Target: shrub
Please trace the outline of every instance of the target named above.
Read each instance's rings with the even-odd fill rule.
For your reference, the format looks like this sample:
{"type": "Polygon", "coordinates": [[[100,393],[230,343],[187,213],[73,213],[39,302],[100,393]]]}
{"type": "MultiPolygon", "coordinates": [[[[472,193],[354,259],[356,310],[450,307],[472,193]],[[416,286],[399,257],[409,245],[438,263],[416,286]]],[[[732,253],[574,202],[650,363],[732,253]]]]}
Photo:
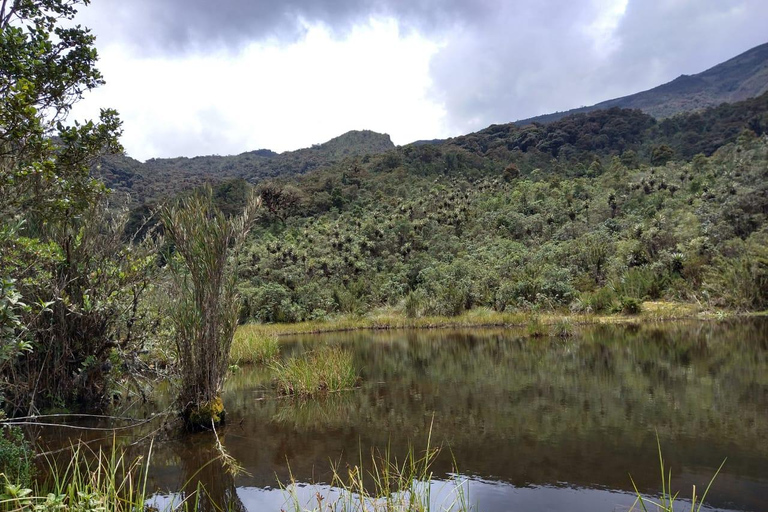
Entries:
{"type": "Polygon", "coordinates": [[[723,305],[745,310],[760,310],[768,307],[768,250],[765,238],[754,235],[745,243],[738,243],[738,251],[742,254],[735,258],[718,258],[714,267],[710,269],[706,277],[706,288],[719,298],[723,305]]]}
{"type": "Polygon", "coordinates": [[[301,316],[299,309],[293,302],[289,290],[280,284],[276,283],[267,283],[257,289],[248,300],[251,316],[256,319],[264,323],[287,322],[293,322],[299,320],[301,316]]]}
{"type": "Polygon", "coordinates": [[[3,427],[2,435],[0,435],[0,471],[6,478],[8,483],[14,484],[24,487],[29,487],[34,473],[33,453],[30,445],[24,437],[20,428],[16,427],[3,427]]]}
{"type": "Polygon", "coordinates": [[[610,312],[614,310],[616,305],[617,299],[615,292],[609,287],[601,287],[588,295],[588,302],[592,311],[598,313],[610,312]]]}
{"type": "Polygon", "coordinates": [[[425,309],[426,299],[425,293],[421,289],[417,289],[408,293],[404,300],[404,307],[406,318],[416,318],[422,315],[425,309]]]}
{"type": "Polygon", "coordinates": [[[628,315],[634,315],[639,314],[642,310],[642,305],[640,301],[634,298],[628,297],[623,297],[621,303],[621,312],[628,315]]]}

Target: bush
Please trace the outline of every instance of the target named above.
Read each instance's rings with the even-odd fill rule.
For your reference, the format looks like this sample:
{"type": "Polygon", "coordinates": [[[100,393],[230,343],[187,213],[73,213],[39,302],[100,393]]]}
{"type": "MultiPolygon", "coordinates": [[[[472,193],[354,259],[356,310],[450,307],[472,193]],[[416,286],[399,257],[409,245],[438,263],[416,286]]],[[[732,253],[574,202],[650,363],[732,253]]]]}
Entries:
{"type": "Polygon", "coordinates": [[[248,300],[251,316],[256,319],[264,323],[287,322],[294,322],[300,320],[302,315],[300,307],[293,303],[290,291],[279,283],[268,283],[258,288],[255,292],[248,300]]]}
{"type": "Polygon", "coordinates": [[[418,289],[408,293],[404,300],[404,307],[406,318],[416,318],[422,315],[425,309],[426,297],[422,289],[418,289]]]}
{"type": "Polygon", "coordinates": [[[30,445],[24,437],[20,428],[16,427],[3,427],[2,435],[0,435],[0,471],[7,479],[7,483],[24,487],[29,487],[34,473],[33,453],[30,445]]]}
{"type": "Polygon", "coordinates": [[[765,236],[754,235],[745,243],[737,242],[735,249],[741,255],[733,259],[722,257],[718,258],[706,277],[706,288],[719,298],[721,303],[726,306],[744,310],[760,310],[768,308],[768,249],[766,245],[768,241],[765,236]]]}
{"type": "Polygon", "coordinates": [[[586,301],[592,312],[599,313],[612,312],[615,308],[617,300],[616,294],[611,288],[606,286],[598,289],[591,293],[587,294],[586,301]]]}
{"type": "Polygon", "coordinates": [[[640,301],[634,298],[624,297],[621,302],[621,312],[628,315],[634,315],[639,314],[642,310],[642,305],[640,301]]]}

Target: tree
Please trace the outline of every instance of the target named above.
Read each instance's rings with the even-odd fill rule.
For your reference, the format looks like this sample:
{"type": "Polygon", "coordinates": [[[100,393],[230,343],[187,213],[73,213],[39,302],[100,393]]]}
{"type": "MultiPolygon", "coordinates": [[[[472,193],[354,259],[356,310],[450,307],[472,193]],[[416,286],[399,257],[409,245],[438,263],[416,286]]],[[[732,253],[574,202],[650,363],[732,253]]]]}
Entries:
{"type": "Polygon", "coordinates": [[[288,216],[298,207],[302,200],[302,192],[295,187],[288,185],[282,186],[272,183],[268,183],[259,187],[259,194],[263,205],[267,212],[277,218],[283,223],[288,216]]]}
{"type": "Polygon", "coordinates": [[[653,148],[651,156],[651,161],[652,165],[657,166],[662,166],[673,159],[675,155],[674,151],[669,145],[663,144],[653,148]]]}
{"type": "Polygon", "coordinates": [[[107,189],[90,174],[94,160],[105,153],[119,151],[120,120],[114,110],[102,110],[100,122],[67,123],[68,114],[83,94],[104,82],[95,65],[97,57],[92,34],[82,26],[65,26],[73,20],[79,6],[89,4],[89,0],[1,0],[0,5],[0,196],[4,197],[0,207],[0,277],[7,285],[3,293],[24,305],[13,318],[14,331],[30,342],[32,348],[18,353],[19,361],[6,361],[1,369],[7,409],[34,412],[37,406],[77,400],[102,402],[106,397],[105,374],[109,372],[108,358],[112,348],[124,342],[117,324],[136,326],[136,294],[146,288],[147,259],[143,251],[115,246],[123,217],[107,210],[107,189]]]}
{"type": "Polygon", "coordinates": [[[179,398],[185,423],[190,430],[197,430],[225,422],[225,412],[220,395],[229,363],[229,351],[237,324],[240,305],[237,290],[237,257],[261,203],[259,196],[252,192],[241,216],[229,219],[215,206],[209,190],[183,199],[175,206],[164,208],[161,215],[166,234],[174,246],[176,254],[169,258],[169,266],[175,282],[175,294],[172,314],[182,379],[182,388],[179,398]]]}
{"type": "Polygon", "coordinates": [[[120,122],[114,110],[102,110],[100,123],[89,122],[64,125],[73,105],[88,91],[103,83],[102,76],[95,67],[97,52],[93,46],[94,38],[88,30],[79,26],[66,28],[59,25],[59,21],[72,21],[79,5],[86,5],[89,0],[3,0],[0,10],[0,192],[7,199],[1,212],[6,216],[17,214],[22,209],[27,215],[34,214],[37,219],[70,215],[86,208],[105,189],[89,175],[93,158],[101,152],[119,150],[120,122]]]}

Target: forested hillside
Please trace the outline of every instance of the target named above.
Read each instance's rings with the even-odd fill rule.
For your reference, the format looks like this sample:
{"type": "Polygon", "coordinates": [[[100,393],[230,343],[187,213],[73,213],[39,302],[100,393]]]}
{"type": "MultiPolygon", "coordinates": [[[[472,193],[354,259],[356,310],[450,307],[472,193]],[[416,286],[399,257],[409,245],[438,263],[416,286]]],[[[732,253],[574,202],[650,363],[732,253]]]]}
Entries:
{"type": "Polygon", "coordinates": [[[301,174],[330,165],[347,157],[366,154],[376,154],[394,148],[389,135],[366,131],[350,131],[325,143],[307,148],[279,154],[265,149],[247,152],[232,156],[202,156],[190,158],[151,159],[144,163],[123,155],[112,155],[104,157],[99,163],[98,174],[110,188],[129,195],[134,205],[146,202],[155,203],[160,200],[172,198],[181,191],[207,184],[216,184],[229,179],[237,178],[255,182],[274,177],[301,174]]]}
{"type": "Polygon", "coordinates": [[[615,109],[573,116],[551,124],[520,129],[512,125],[497,126],[441,144],[407,146],[379,155],[360,158],[295,179],[262,185],[272,195],[282,190],[298,191],[299,200],[286,207],[279,216],[267,208],[241,269],[241,288],[246,300],[241,320],[292,321],[320,318],[335,312],[364,312],[376,307],[395,306],[411,316],[426,314],[453,315],[478,306],[500,310],[562,307],[599,312],[633,310],[646,298],[692,301],[739,309],[760,309],[768,306],[768,184],[767,94],[757,99],[660,121],[637,111],[615,109]]]}
{"type": "Polygon", "coordinates": [[[522,126],[536,122],[547,123],[558,120],[569,115],[616,107],[638,109],[657,118],[664,118],[683,112],[695,111],[729,102],[735,102],[758,96],[768,91],[768,43],[756,47],[698,74],[681,76],[672,81],[649,90],[623,97],[609,100],[590,106],[538,116],[515,122],[522,126]]]}

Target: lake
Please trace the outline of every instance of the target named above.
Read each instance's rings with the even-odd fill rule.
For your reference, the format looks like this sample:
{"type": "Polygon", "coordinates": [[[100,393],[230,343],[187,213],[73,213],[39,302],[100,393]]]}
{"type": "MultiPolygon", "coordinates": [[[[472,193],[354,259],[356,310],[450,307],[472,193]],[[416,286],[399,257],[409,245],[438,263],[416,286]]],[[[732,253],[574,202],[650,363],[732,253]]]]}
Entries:
{"type": "MultiPolygon", "coordinates": [[[[391,458],[402,459],[412,446],[417,452],[426,448],[428,439],[441,449],[432,467],[432,499],[435,506],[451,500],[457,481],[477,512],[526,511],[610,512],[628,510],[634,500],[632,479],[643,494],[655,495],[660,489],[657,437],[667,466],[672,468],[672,486],[687,500],[695,483],[700,496],[721,463],[727,459],[706,500],[711,510],[768,511],[768,319],[739,319],[722,322],[691,322],[639,325],[598,325],[578,327],[573,338],[527,338],[523,330],[507,329],[361,331],[280,338],[282,357],[298,357],[327,343],[351,351],[362,378],[360,387],[311,401],[277,397],[268,368],[244,367],[230,376],[224,396],[229,422],[219,433],[224,446],[249,474],[230,477],[218,462],[204,465],[217,455],[211,433],[163,436],[154,443],[149,485],[158,491],[152,499],[159,508],[170,502],[186,482],[202,482],[213,499],[239,510],[277,512],[288,505],[279,484],[295,480],[298,497],[311,506],[316,492],[333,496],[331,465],[370,464],[372,451],[389,451],[391,458]]],[[[58,432],[46,430],[40,434],[49,448],[65,441],[58,432]]],[[[120,435],[121,445],[137,440],[138,433],[120,435]]]]}

